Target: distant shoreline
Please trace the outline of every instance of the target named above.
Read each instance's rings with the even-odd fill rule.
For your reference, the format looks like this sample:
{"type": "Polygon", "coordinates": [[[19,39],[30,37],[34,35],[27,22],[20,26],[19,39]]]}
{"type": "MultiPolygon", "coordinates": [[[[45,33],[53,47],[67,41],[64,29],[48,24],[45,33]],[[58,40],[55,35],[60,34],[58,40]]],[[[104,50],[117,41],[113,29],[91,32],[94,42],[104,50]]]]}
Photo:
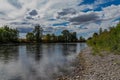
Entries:
{"type": "Polygon", "coordinates": [[[58,43],[66,43],[64,44],[71,43],[87,43],[85,42],[43,42],[39,43],[31,42],[18,42],[14,43],[10,42],[11,43],[0,43],[0,45],[18,45],[31,44],[45,44],[58,43]]]}

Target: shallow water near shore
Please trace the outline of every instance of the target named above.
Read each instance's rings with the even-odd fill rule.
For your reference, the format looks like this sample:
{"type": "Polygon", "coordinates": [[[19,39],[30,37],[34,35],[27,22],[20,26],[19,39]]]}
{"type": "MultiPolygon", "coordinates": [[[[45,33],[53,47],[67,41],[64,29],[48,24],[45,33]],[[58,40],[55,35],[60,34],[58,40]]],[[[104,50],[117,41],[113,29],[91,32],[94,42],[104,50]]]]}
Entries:
{"type": "Polygon", "coordinates": [[[80,51],[86,47],[86,44],[84,43],[51,43],[47,44],[43,44],[33,45],[29,44],[25,45],[8,45],[0,46],[0,80],[53,80],[53,79],[55,75],[59,75],[63,74],[62,71],[68,70],[73,67],[70,65],[71,63],[76,57],[80,52],[80,51]]]}

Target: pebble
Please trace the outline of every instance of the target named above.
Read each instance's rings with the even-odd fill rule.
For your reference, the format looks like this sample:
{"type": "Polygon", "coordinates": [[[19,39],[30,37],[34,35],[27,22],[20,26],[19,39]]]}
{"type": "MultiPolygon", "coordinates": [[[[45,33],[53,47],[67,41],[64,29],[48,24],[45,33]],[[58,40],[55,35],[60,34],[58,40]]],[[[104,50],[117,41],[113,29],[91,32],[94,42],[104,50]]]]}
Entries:
{"type": "Polygon", "coordinates": [[[61,80],[120,80],[120,55],[109,54],[105,54],[105,53],[104,51],[104,56],[102,57],[98,56],[94,56],[90,53],[92,53],[92,49],[91,48],[87,48],[83,51],[81,51],[83,52],[79,54],[81,55],[79,58],[81,63],[81,59],[84,59],[85,63],[78,64],[77,66],[71,75],[67,75],[69,76],[66,78],[58,79],[61,80]],[[82,66],[83,65],[85,66],[82,66]]]}

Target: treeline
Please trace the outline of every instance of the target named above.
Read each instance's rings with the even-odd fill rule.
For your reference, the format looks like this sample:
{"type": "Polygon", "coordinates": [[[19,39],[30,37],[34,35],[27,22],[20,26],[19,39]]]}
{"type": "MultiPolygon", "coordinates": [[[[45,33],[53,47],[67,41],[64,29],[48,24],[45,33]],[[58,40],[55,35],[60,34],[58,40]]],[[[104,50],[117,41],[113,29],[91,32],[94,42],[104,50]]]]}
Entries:
{"type": "Polygon", "coordinates": [[[77,37],[77,33],[75,32],[71,32],[67,30],[63,30],[61,33],[61,35],[58,35],[58,36],[54,34],[49,34],[43,35],[43,30],[41,26],[39,25],[35,26],[35,27],[33,31],[34,32],[31,32],[27,33],[26,38],[27,42],[48,42],[46,43],[55,42],[85,42],[86,41],[84,37],[83,39],[82,35],[79,40],[77,37]]]}
{"type": "Polygon", "coordinates": [[[19,33],[16,29],[12,29],[7,26],[3,26],[5,27],[1,27],[0,30],[0,43],[5,43],[14,42],[18,42],[18,37],[19,33]]]}
{"type": "Polygon", "coordinates": [[[93,47],[94,53],[94,54],[98,53],[102,51],[108,51],[113,52],[119,54],[120,50],[120,23],[118,23],[117,26],[113,27],[110,27],[109,30],[104,29],[106,30],[102,30],[102,28],[100,28],[99,33],[98,35],[98,33],[94,33],[92,38],[89,38],[87,42],[89,45],[93,47]]]}
{"type": "Polygon", "coordinates": [[[84,37],[83,39],[82,35],[78,40],[76,32],[71,32],[67,30],[64,30],[60,33],[62,34],[57,36],[54,34],[49,34],[43,35],[43,30],[41,26],[40,25],[36,25],[33,30],[32,32],[28,32],[26,35],[26,39],[19,39],[19,31],[16,29],[9,28],[8,26],[4,26],[0,28],[0,43],[8,43],[12,42],[13,43],[17,42],[22,43],[37,43],[44,42],[48,43],[53,42],[84,42],[86,41],[84,37]]]}

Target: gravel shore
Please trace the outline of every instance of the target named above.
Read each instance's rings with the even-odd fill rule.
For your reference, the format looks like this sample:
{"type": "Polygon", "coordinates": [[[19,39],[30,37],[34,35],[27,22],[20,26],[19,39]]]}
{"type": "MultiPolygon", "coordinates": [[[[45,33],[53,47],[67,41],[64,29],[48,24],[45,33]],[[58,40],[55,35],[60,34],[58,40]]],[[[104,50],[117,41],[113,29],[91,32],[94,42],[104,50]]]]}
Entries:
{"type": "Polygon", "coordinates": [[[69,75],[63,76],[62,77],[57,79],[58,80],[120,80],[120,55],[115,55],[110,53],[104,52],[102,52],[102,56],[96,55],[97,56],[92,55],[92,50],[91,48],[87,48],[81,52],[78,56],[77,59],[78,61],[76,63],[76,67],[69,75]]]}

